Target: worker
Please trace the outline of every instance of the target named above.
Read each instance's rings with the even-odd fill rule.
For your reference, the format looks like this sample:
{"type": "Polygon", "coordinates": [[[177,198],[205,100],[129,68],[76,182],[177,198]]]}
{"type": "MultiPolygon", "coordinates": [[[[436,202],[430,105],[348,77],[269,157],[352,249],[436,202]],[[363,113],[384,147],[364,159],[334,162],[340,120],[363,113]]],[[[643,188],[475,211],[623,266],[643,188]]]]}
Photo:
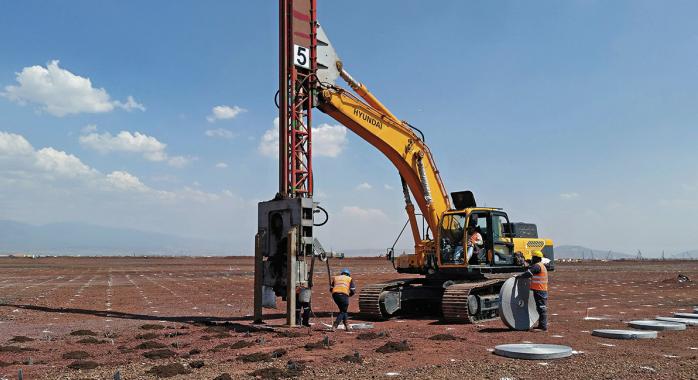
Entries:
{"type": "Polygon", "coordinates": [[[311,289],[304,285],[297,285],[296,288],[296,321],[301,323],[303,326],[310,327],[309,318],[310,320],[311,306],[311,289]]]}
{"type": "Polygon", "coordinates": [[[342,322],[347,332],[350,329],[347,321],[348,316],[349,298],[355,294],[355,284],[351,276],[351,271],[347,268],[345,268],[340,271],[340,275],[332,277],[330,289],[334,301],[339,309],[339,313],[332,326],[333,332],[338,327],[340,322],[342,322]]]}
{"type": "Polygon", "coordinates": [[[468,247],[466,255],[466,260],[468,263],[473,254],[473,252],[479,252],[483,244],[483,239],[481,235],[477,226],[468,226],[468,236],[469,236],[467,245],[468,247]]]}
{"type": "Polygon", "coordinates": [[[542,261],[544,256],[542,252],[537,250],[531,252],[531,264],[526,272],[519,275],[520,277],[527,278],[531,278],[530,289],[533,291],[536,308],[539,314],[539,322],[537,328],[543,331],[548,331],[547,315],[548,281],[547,269],[542,261]]]}

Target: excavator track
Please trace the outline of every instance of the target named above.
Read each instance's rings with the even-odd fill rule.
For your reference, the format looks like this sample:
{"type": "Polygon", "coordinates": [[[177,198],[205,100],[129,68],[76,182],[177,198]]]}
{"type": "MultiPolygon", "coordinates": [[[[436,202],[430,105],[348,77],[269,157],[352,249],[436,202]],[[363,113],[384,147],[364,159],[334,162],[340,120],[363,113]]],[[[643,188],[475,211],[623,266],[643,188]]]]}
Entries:
{"type": "Polygon", "coordinates": [[[473,295],[498,293],[505,279],[491,279],[472,282],[459,283],[447,287],[442,298],[442,311],[444,320],[448,322],[463,323],[475,323],[495,319],[497,318],[497,312],[491,310],[480,312],[472,315],[469,311],[469,296],[473,295]]]}
{"type": "Polygon", "coordinates": [[[376,320],[384,320],[390,317],[386,315],[381,305],[381,296],[384,291],[395,289],[409,282],[404,280],[399,280],[390,282],[367,285],[361,289],[359,296],[359,310],[361,315],[367,319],[376,320]]]}
{"type": "Polygon", "coordinates": [[[384,289],[390,286],[390,284],[382,283],[377,284],[372,284],[364,287],[361,291],[359,297],[359,310],[361,315],[369,319],[376,320],[385,319],[382,314],[380,304],[380,296],[384,289]]]}

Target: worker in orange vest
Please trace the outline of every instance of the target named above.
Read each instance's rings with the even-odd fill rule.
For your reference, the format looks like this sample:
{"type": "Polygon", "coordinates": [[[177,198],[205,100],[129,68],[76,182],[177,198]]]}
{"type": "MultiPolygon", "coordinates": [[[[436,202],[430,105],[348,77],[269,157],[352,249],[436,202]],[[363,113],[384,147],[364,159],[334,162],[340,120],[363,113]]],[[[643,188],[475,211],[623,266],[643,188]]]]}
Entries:
{"type": "Polygon", "coordinates": [[[330,289],[333,299],[340,311],[332,327],[333,331],[338,327],[341,321],[345,327],[345,331],[349,331],[349,326],[347,320],[348,316],[349,298],[355,294],[355,284],[351,276],[351,272],[347,267],[341,270],[340,275],[333,277],[330,285],[330,289]]]}
{"type": "Polygon", "coordinates": [[[527,278],[531,278],[530,288],[533,292],[536,308],[539,314],[539,322],[537,328],[543,331],[548,331],[547,314],[548,284],[548,278],[547,269],[542,261],[544,256],[542,252],[538,250],[532,252],[531,263],[527,271],[520,275],[520,277],[527,278]]]}

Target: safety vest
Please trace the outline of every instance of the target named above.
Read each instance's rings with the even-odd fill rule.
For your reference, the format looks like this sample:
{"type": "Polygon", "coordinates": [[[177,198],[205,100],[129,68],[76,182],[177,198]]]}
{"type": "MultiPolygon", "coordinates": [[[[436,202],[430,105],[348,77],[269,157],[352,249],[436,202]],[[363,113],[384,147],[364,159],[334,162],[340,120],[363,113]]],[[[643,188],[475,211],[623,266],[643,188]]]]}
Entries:
{"type": "Polygon", "coordinates": [[[344,275],[340,275],[338,276],[334,276],[333,280],[333,284],[332,293],[339,293],[347,295],[350,295],[350,287],[352,279],[351,277],[344,275]]]}
{"type": "Polygon", "coordinates": [[[541,271],[537,274],[534,274],[531,279],[530,289],[533,290],[544,291],[548,292],[548,279],[547,270],[544,264],[542,262],[535,265],[539,265],[541,271]]]}

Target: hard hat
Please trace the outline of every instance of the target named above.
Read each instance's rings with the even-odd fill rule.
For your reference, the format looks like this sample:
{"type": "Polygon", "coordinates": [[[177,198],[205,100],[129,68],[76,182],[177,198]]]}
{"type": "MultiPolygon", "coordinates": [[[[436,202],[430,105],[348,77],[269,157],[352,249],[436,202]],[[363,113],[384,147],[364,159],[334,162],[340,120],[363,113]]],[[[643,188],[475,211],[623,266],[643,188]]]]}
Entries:
{"type": "Polygon", "coordinates": [[[349,269],[347,268],[343,268],[340,273],[341,274],[345,274],[349,276],[351,275],[351,273],[349,269]]]}
{"type": "Polygon", "coordinates": [[[535,250],[531,252],[532,257],[537,257],[542,258],[544,257],[543,253],[539,250],[535,250]]]}

